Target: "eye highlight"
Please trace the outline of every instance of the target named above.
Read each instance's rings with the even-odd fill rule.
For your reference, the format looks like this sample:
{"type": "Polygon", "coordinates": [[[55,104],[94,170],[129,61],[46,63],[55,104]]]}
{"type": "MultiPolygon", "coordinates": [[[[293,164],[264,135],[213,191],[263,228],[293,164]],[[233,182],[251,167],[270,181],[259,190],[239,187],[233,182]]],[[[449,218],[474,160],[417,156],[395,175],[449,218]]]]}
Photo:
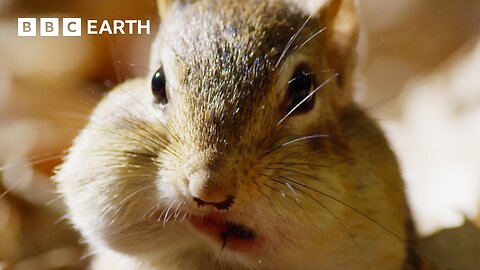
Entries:
{"type": "Polygon", "coordinates": [[[159,68],[154,74],[151,82],[151,86],[152,94],[154,98],[154,102],[157,104],[166,104],[168,101],[166,90],[166,81],[164,72],[162,68],[159,68]]]}
{"type": "Polygon", "coordinates": [[[288,91],[286,95],[285,108],[286,112],[290,115],[305,113],[311,110],[314,106],[315,96],[312,92],[316,89],[316,81],[314,75],[306,64],[299,64],[296,68],[292,75],[291,79],[288,83],[288,91]]]}

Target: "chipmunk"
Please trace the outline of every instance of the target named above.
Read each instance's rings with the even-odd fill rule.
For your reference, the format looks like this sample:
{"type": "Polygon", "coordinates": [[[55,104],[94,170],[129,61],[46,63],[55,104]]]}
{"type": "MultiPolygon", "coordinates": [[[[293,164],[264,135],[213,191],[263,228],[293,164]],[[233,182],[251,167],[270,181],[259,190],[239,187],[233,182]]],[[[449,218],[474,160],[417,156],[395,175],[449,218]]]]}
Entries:
{"type": "Polygon", "coordinates": [[[418,269],[422,267],[411,250],[415,237],[398,164],[381,130],[353,101],[358,30],[357,8],[354,0],[220,0],[176,1],[158,0],[162,27],[152,47],[150,77],[131,80],[119,85],[101,101],[57,172],[55,179],[68,207],[70,220],[81,233],[94,254],[93,269],[350,269],[418,269]]]}

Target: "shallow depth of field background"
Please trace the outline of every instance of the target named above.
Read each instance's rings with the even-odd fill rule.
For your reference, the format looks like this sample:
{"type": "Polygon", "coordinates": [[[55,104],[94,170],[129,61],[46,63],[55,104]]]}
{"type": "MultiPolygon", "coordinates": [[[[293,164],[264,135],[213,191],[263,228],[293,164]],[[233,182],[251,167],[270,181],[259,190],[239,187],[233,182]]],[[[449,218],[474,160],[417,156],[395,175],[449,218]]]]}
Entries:
{"type": "MultiPolygon", "coordinates": [[[[407,185],[407,190],[419,232],[428,238],[419,246],[423,253],[439,264],[457,269],[479,269],[478,256],[480,249],[480,154],[480,0],[404,0],[398,1],[360,0],[363,33],[359,48],[361,58],[358,100],[385,130],[399,158],[407,185]],[[447,246],[455,246],[457,251],[449,251],[450,256],[441,255],[447,246]]],[[[81,17],[85,19],[151,19],[153,34],[158,22],[154,0],[55,1],[11,0],[0,0],[0,167],[7,166],[0,173],[0,269],[83,269],[88,260],[77,236],[62,218],[64,210],[50,179],[54,167],[59,164],[62,153],[70,144],[73,137],[86,122],[90,111],[103,93],[119,82],[147,73],[149,47],[154,36],[84,36],[79,38],[43,37],[17,37],[17,17],[81,17]]]]}

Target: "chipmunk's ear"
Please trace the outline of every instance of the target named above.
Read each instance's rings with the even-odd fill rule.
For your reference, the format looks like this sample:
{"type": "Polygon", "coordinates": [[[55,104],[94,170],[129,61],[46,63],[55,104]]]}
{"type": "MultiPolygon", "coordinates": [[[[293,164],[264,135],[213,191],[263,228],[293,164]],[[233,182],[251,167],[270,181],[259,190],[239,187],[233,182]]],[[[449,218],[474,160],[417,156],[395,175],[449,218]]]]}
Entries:
{"type": "Polygon", "coordinates": [[[172,5],[173,5],[177,3],[181,5],[193,2],[196,0],[157,0],[157,4],[159,12],[160,18],[162,20],[166,17],[172,5]]]}
{"type": "Polygon", "coordinates": [[[339,73],[339,83],[342,88],[351,88],[350,81],[353,77],[354,67],[356,63],[356,50],[358,41],[359,31],[357,8],[357,0],[307,0],[307,7],[312,14],[316,14],[324,24],[327,39],[326,50],[328,64],[339,73]]]}
{"type": "Polygon", "coordinates": [[[184,2],[181,0],[158,0],[158,8],[160,19],[163,20],[165,19],[172,5],[176,2],[184,2]]]}
{"type": "Polygon", "coordinates": [[[159,13],[160,19],[163,20],[168,12],[172,3],[172,0],[158,0],[157,3],[158,3],[157,5],[159,13]]]}

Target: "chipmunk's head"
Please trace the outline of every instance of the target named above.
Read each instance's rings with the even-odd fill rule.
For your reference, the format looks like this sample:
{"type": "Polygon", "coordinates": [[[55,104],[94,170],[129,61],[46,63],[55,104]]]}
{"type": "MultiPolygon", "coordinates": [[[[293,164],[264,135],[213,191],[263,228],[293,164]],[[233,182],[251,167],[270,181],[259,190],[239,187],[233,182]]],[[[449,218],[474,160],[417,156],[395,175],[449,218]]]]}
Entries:
{"type": "Polygon", "coordinates": [[[344,256],[330,256],[343,248],[351,249],[358,256],[356,242],[344,227],[346,198],[350,197],[349,179],[331,162],[349,151],[347,143],[343,140],[339,115],[351,102],[351,88],[357,36],[357,19],[353,0],[264,0],[216,0],[182,1],[159,1],[162,22],[160,31],[152,49],[152,73],[148,85],[135,82],[124,84],[106,98],[96,111],[90,124],[80,136],[57,177],[61,183],[61,188],[72,211],[72,218],[89,240],[98,246],[105,245],[126,253],[166,254],[183,261],[182,255],[198,256],[198,261],[207,261],[217,251],[213,261],[238,262],[244,266],[274,269],[292,269],[305,263],[310,269],[320,261],[342,261],[344,256]],[[85,159],[84,152],[98,153],[85,159]]]}
{"type": "Polygon", "coordinates": [[[335,114],[351,101],[351,81],[357,35],[356,10],[353,1],[290,1],[274,0],[262,1],[212,0],[206,1],[159,1],[162,20],[160,32],[152,49],[151,68],[156,71],[152,76],[152,99],[157,109],[165,114],[169,151],[165,150],[160,154],[163,166],[159,170],[158,179],[161,195],[170,199],[182,201],[193,216],[195,227],[218,242],[215,244],[238,249],[257,240],[259,254],[274,252],[286,254],[308,242],[312,231],[327,225],[332,218],[311,196],[309,188],[318,189],[321,185],[342,194],[339,181],[321,180],[326,170],[321,168],[331,157],[344,150],[338,145],[335,114]]]}

